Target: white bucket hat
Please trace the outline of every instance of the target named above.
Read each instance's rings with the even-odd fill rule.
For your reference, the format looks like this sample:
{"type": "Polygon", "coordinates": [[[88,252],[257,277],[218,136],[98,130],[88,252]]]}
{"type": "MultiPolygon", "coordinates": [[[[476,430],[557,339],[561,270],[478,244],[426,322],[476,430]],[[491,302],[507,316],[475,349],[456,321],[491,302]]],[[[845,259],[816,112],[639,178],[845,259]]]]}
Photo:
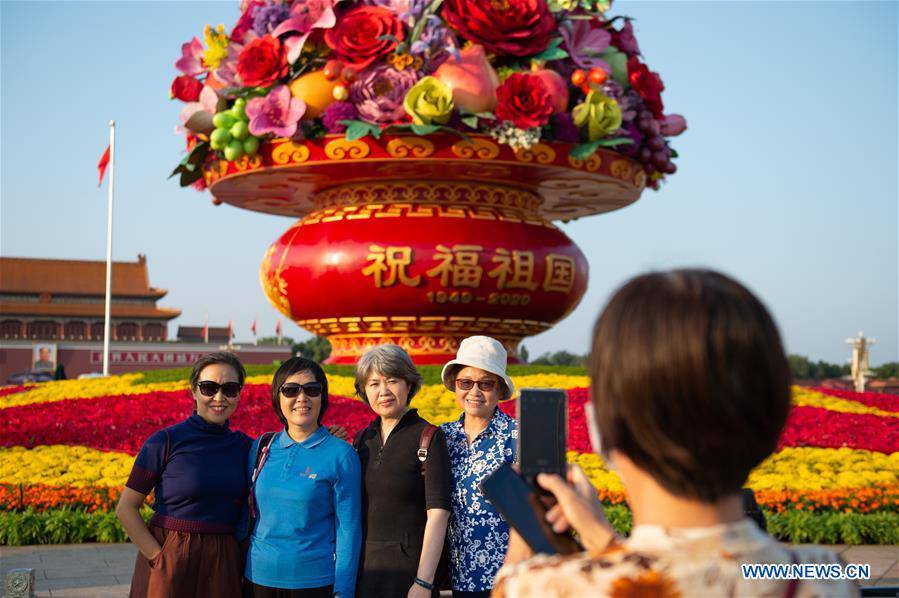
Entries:
{"type": "Polygon", "coordinates": [[[495,339],[487,336],[471,336],[462,340],[455,359],[448,362],[443,368],[441,374],[445,387],[451,391],[455,391],[455,381],[448,378],[453,365],[460,365],[478,368],[501,377],[508,390],[508,395],[502,398],[510,398],[514,393],[514,385],[510,377],[506,374],[507,352],[501,343],[495,339]]]}

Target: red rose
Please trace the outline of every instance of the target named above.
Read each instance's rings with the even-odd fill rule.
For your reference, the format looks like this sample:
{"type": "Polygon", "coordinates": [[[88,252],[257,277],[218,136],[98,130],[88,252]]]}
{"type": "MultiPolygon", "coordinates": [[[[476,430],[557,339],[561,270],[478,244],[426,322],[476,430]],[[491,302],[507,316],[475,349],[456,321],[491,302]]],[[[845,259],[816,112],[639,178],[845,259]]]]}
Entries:
{"type": "Polygon", "coordinates": [[[531,56],[546,49],[557,26],[556,21],[549,9],[545,0],[505,0],[501,3],[494,0],[446,0],[443,5],[443,16],[447,23],[452,27],[464,38],[480,44],[490,53],[520,56],[531,56]]]}
{"type": "Polygon", "coordinates": [[[648,110],[652,112],[656,119],[662,120],[664,108],[660,93],[664,90],[664,85],[657,73],[650,71],[646,65],[641,63],[636,56],[632,56],[627,63],[628,75],[631,86],[642,98],[648,110]]]}
{"type": "Polygon", "coordinates": [[[540,77],[524,73],[515,73],[508,77],[496,92],[498,102],[495,114],[498,119],[511,121],[517,127],[523,129],[546,125],[553,110],[553,101],[548,88],[540,77]]]}
{"type": "Polygon", "coordinates": [[[281,42],[276,38],[269,35],[254,39],[245,46],[239,55],[237,65],[237,72],[245,86],[252,87],[268,87],[287,74],[288,66],[281,42]]]}
{"type": "Polygon", "coordinates": [[[171,96],[185,102],[193,102],[198,100],[203,87],[202,83],[196,79],[187,75],[183,75],[175,78],[171,86],[171,96]]]}
{"type": "Polygon", "coordinates": [[[365,68],[377,59],[391,52],[398,43],[384,36],[390,36],[401,41],[405,38],[402,25],[394,13],[387,8],[372,6],[361,6],[344,13],[338,20],[336,25],[325,33],[325,42],[336,54],[338,59],[353,66],[358,70],[365,68]]]}

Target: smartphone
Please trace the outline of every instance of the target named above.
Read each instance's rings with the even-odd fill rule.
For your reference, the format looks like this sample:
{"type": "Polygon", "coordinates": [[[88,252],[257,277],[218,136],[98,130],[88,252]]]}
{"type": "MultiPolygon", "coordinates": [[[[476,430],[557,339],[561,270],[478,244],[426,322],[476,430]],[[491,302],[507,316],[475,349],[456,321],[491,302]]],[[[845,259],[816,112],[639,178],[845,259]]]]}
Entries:
{"type": "Polygon", "coordinates": [[[521,473],[525,480],[535,488],[539,488],[535,481],[537,473],[555,473],[565,478],[567,471],[566,453],[568,432],[567,421],[567,395],[563,389],[532,389],[524,388],[517,401],[517,416],[519,432],[518,445],[518,454],[521,473]]]}
{"type": "Polygon", "coordinates": [[[536,492],[508,463],[504,463],[480,483],[480,490],[496,508],[511,527],[515,529],[535,552],[550,554],[570,554],[581,550],[580,546],[568,534],[556,534],[545,520],[546,508],[536,492]]]}

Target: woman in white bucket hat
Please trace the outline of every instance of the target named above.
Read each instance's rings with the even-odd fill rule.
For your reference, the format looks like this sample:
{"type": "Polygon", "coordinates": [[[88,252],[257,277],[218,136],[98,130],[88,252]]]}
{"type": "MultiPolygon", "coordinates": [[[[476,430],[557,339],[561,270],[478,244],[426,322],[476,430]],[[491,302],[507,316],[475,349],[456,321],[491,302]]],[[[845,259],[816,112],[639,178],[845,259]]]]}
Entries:
{"type": "Polygon", "coordinates": [[[509,527],[500,515],[479,491],[479,483],[503,463],[515,461],[518,432],[516,421],[498,409],[498,401],[512,397],[515,385],[506,373],[507,351],[500,342],[488,336],[473,336],[462,340],[456,357],[444,366],[441,377],[447,389],[454,392],[458,405],[463,412],[459,419],[441,426],[445,434],[452,472],[452,512],[449,529],[451,573],[453,596],[457,598],[488,597],[492,588],[494,578],[502,563],[509,540],[509,527]]]}

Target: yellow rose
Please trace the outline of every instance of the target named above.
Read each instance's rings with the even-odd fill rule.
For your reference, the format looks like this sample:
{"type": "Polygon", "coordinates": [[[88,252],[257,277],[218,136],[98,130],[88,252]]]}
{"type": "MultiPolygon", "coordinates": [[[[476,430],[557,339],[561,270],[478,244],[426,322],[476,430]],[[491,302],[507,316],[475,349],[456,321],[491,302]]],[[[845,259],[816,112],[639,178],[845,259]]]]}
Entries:
{"type": "Polygon", "coordinates": [[[584,102],[575,106],[572,112],[574,123],[580,128],[587,126],[589,140],[594,141],[606,136],[618,130],[622,124],[622,113],[619,105],[615,100],[597,91],[592,91],[587,94],[584,102]]]}
{"type": "Polygon", "coordinates": [[[418,125],[445,124],[449,119],[454,106],[452,91],[450,87],[432,76],[427,76],[418,81],[407,93],[403,105],[405,110],[412,118],[414,123],[418,125]]]}

